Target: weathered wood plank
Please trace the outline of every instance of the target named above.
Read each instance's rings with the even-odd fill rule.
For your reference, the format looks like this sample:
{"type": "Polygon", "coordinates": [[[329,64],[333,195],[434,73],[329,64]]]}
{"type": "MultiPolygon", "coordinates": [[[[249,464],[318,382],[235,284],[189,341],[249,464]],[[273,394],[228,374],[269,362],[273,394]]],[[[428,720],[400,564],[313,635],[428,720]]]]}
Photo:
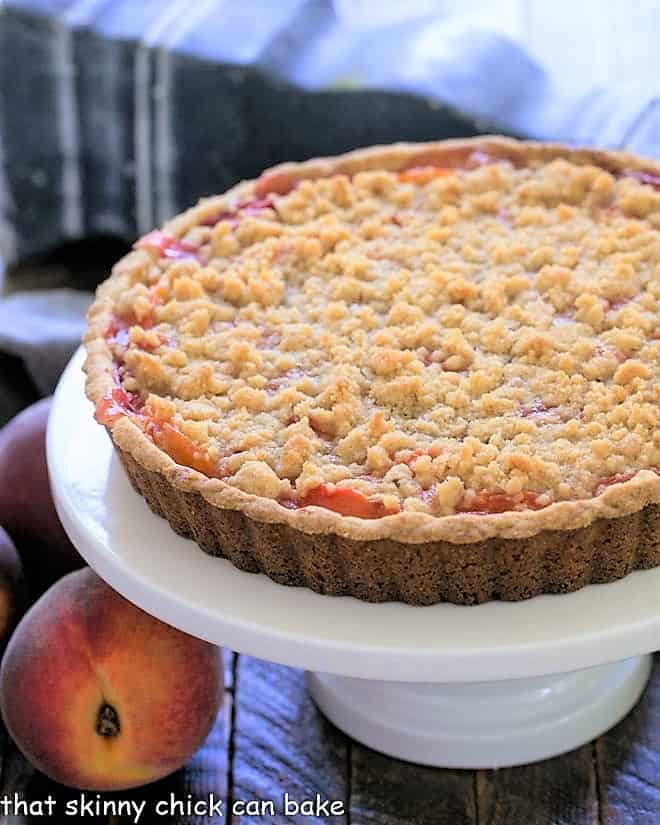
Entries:
{"type": "Polygon", "coordinates": [[[384,756],[356,743],[352,743],[351,756],[351,778],[350,819],[351,825],[472,825],[478,823],[474,789],[474,776],[472,772],[428,768],[403,762],[384,756]]]}
{"type": "Polygon", "coordinates": [[[532,765],[495,771],[479,771],[476,775],[476,782],[479,825],[581,825],[595,825],[598,821],[598,802],[595,770],[592,745],[588,744],[566,755],[532,765]]]}
{"type": "Polygon", "coordinates": [[[508,825],[514,821],[531,825],[591,825],[598,821],[598,802],[596,788],[596,778],[591,745],[587,745],[576,751],[558,758],[523,767],[477,773],[476,780],[480,825],[508,825]]]}
{"type": "Polygon", "coordinates": [[[344,801],[348,798],[348,744],[344,735],[327,722],[316,709],[306,688],[302,672],[243,656],[239,656],[235,687],[236,707],[234,730],[233,783],[231,794],[234,803],[244,803],[250,800],[272,801],[276,813],[261,815],[234,810],[242,825],[253,823],[276,825],[283,823],[343,823],[347,821],[345,814],[319,816],[285,813],[283,806],[285,792],[294,801],[314,800],[318,793],[321,800],[344,801]]]}
{"type": "Polygon", "coordinates": [[[603,825],[657,825],[660,821],[660,654],[656,654],[654,671],[648,689],[638,705],[631,714],[596,743],[596,751],[602,821],[603,825]]]}

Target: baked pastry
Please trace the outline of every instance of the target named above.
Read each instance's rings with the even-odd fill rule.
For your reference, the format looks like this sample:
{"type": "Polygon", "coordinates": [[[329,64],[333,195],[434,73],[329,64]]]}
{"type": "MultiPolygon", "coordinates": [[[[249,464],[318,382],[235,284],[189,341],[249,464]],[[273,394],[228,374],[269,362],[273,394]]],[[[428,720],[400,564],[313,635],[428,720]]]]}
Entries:
{"type": "Polygon", "coordinates": [[[371,148],[336,157],[280,166],[198,205],[141,239],[97,292],[85,338],[87,390],[133,484],[154,511],[209,553],[226,557],[242,570],[263,572],[278,582],[375,601],[398,600],[420,605],[445,600],[465,604],[567,591],[660,564],[660,165],[629,155],[485,137],[465,140],[371,148]]]}

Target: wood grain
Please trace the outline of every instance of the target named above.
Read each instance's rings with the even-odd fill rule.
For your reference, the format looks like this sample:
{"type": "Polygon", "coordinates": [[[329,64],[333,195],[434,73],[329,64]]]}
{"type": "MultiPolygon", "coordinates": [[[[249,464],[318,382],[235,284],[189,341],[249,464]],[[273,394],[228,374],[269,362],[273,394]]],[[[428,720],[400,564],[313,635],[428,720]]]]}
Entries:
{"type": "Polygon", "coordinates": [[[347,822],[347,815],[323,816],[285,816],[282,807],[284,792],[293,800],[313,799],[317,793],[324,800],[345,801],[348,797],[348,739],[318,713],[306,688],[303,672],[240,655],[236,676],[236,710],[233,737],[233,775],[232,800],[239,803],[249,800],[274,800],[276,814],[267,816],[245,815],[240,817],[240,823],[309,823],[322,822],[339,824],[347,822]]]}
{"type": "Polygon", "coordinates": [[[598,780],[602,821],[606,825],[658,825],[660,821],[660,654],[656,654],[654,671],[650,685],[639,704],[628,717],[599,739],[595,746],[597,758],[598,780]]]}
{"type": "Polygon", "coordinates": [[[352,769],[351,774],[350,825],[437,825],[442,822],[451,825],[478,825],[474,788],[474,778],[472,772],[428,768],[392,759],[353,742],[351,752],[352,769]]]}
{"type": "Polygon", "coordinates": [[[599,808],[592,745],[588,745],[563,756],[528,766],[489,771],[479,771],[476,776],[476,785],[479,825],[511,825],[516,822],[522,825],[594,825],[598,822],[599,808]]]}

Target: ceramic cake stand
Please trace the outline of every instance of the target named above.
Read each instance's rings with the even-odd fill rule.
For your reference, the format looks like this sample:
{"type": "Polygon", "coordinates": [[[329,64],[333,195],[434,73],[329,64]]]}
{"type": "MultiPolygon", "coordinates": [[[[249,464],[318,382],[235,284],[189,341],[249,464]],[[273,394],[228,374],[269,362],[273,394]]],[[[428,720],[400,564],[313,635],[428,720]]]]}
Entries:
{"type": "Polygon", "coordinates": [[[309,687],[318,706],[341,729],[376,750],[420,764],[467,768],[504,766],[530,762],[568,751],[603,733],[625,715],[637,701],[649,677],[652,651],[660,646],[660,569],[635,573],[616,583],[588,587],[574,594],[540,597],[521,603],[494,602],[472,608],[447,604],[417,608],[398,603],[370,605],[352,598],[320,596],[308,590],[278,585],[264,576],[241,572],[224,560],[206,556],[193,542],[177,536],[132,489],[102,428],[93,421],[91,405],[83,395],[82,354],[78,352],[64,374],[57,390],[48,433],[48,460],[58,513],[72,540],[89,564],[120,593],[153,615],[193,635],[245,653],[308,671],[309,687]]]}

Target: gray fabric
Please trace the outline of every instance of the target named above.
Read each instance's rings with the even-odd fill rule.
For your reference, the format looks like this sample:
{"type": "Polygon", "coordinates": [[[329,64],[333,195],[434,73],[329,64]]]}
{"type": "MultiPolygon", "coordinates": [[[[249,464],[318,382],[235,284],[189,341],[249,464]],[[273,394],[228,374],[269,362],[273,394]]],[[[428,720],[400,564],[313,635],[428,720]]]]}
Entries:
{"type": "MultiPolygon", "coordinates": [[[[143,3],[144,30],[130,32],[140,45],[127,47],[121,13],[136,27],[135,4],[118,0],[114,4],[62,3],[62,7],[104,10],[72,45],[63,29],[53,24],[61,54],[70,61],[76,49],[91,49],[96,58],[83,61],[100,75],[91,78],[95,119],[103,117],[106,95],[122,110],[136,90],[110,84],[119,59],[127,64],[130,78],[142,58],[147,76],[154,67],[163,72],[159,89],[165,94],[171,84],[221,90],[227,116],[222,131],[197,135],[190,124],[201,112],[195,97],[165,105],[189,105],[189,116],[180,108],[171,120],[172,134],[159,132],[149,96],[145,117],[154,117],[144,135],[157,134],[153,155],[146,142],[134,158],[121,156],[121,139],[133,136],[134,121],[124,135],[117,120],[116,131],[82,132],[76,138],[100,144],[101,153],[89,156],[90,180],[78,179],[69,155],[63,178],[62,225],[69,233],[82,226],[86,232],[102,227],[126,235],[147,229],[200,194],[200,187],[220,188],[249,171],[230,158],[259,157],[266,163],[290,152],[293,160],[318,147],[319,153],[347,148],[342,142],[367,142],[386,119],[392,134],[408,138],[424,112],[439,110],[436,120],[428,119],[428,139],[441,134],[472,133],[496,128],[511,134],[630,149],[648,155],[660,155],[660,101],[631,89],[581,89],[579,80],[568,94],[518,45],[493,30],[419,15],[398,26],[376,24],[355,29],[345,25],[327,0],[289,0],[278,5],[278,15],[268,15],[265,0],[263,15],[228,0],[200,3],[191,18],[189,3],[165,4],[173,9],[169,25],[153,26],[156,3],[143,3]],[[330,91],[338,88],[415,94],[426,109],[411,108],[404,98],[373,97],[368,107],[362,98],[330,91]],[[224,152],[218,173],[211,181],[203,179],[216,154],[224,152]],[[112,155],[135,177],[119,178],[112,155]],[[101,38],[123,36],[118,52],[101,38]],[[262,72],[266,82],[243,72],[248,64],[262,72]],[[285,92],[274,78],[284,78],[296,92],[285,92]],[[446,104],[465,114],[465,122],[445,108],[446,104]],[[210,63],[188,63],[196,53],[210,63]],[[186,26],[177,26],[177,13],[186,17],[186,26]],[[240,120],[247,110],[255,122],[240,120]],[[108,7],[118,13],[109,19],[108,7]],[[255,124],[264,123],[261,134],[255,124]]],[[[0,301],[0,349],[21,356],[41,391],[50,392],[63,365],[79,341],[89,294],[60,290],[49,293],[18,294],[0,301]]],[[[18,233],[7,214],[29,214],[41,232],[51,230],[39,220],[38,204],[48,209],[57,189],[39,176],[39,169],[27,170],[23,198],[28,200],[35,185],[43,193],[37,202],[20,203],[2,171],[10,146],[0,147],[0,250],[11,256],[18,233]]],[[[67,152],[75,150],[74,135],[68,134],[67,152]]],[[[57,84],[69,77],[60,65],[57,84]]],[[[12,5],[40,5],[36,0],[12,5]]]]}
{"type": "Polygon", "coordinates": [[[89,293],[68,289],[56,289],[16,293],[0,301],[0,350],[22,358],[38,389],[45,395],[53,391],[61,371],[79,342],[84,329],[84,315],[92,297],[89,293]]]}

